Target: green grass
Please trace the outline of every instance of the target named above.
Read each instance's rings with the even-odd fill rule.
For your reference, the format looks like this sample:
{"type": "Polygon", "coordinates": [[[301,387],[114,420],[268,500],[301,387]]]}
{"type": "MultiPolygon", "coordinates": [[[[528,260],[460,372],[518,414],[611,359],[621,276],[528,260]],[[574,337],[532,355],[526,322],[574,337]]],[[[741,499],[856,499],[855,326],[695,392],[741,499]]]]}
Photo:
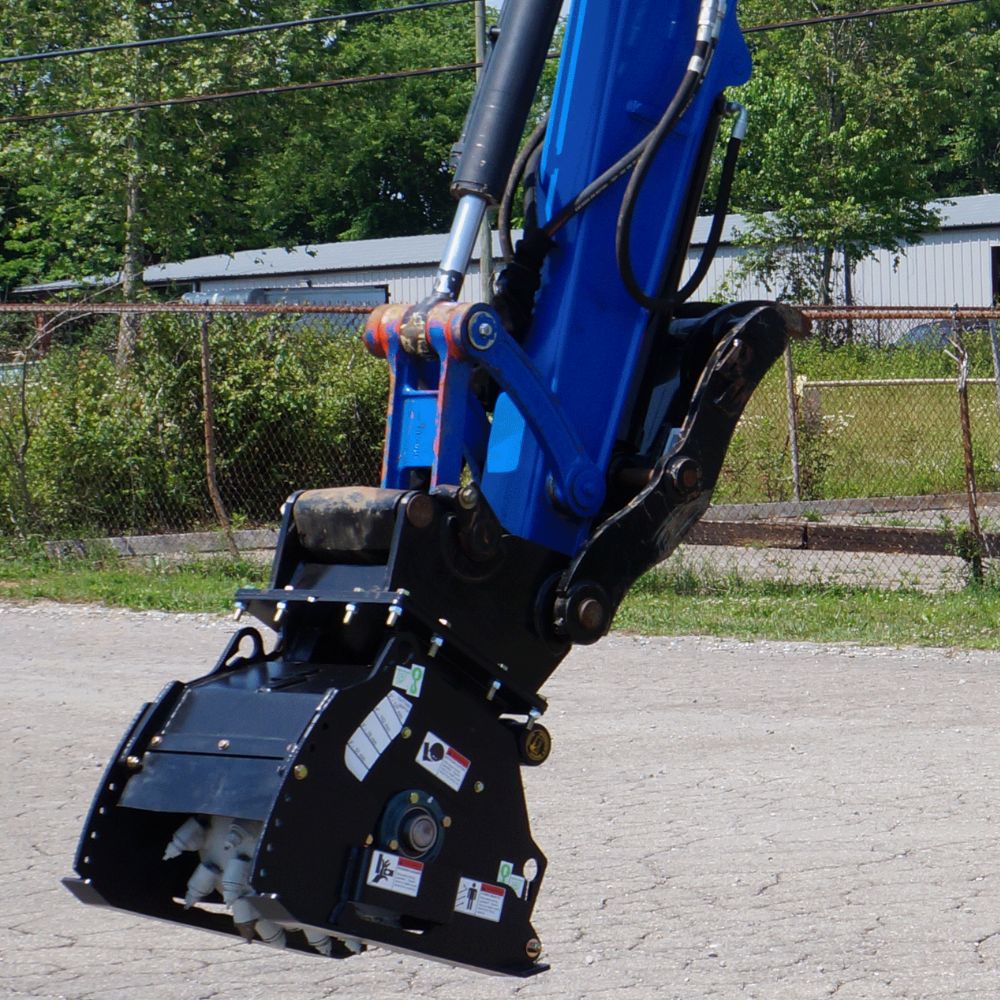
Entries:
{"type": "MultiPolygon", "coordinates": [[[[685,569],[673,572],[655,571],[642,578],[623,603],[615,622],[615,629],[650,635],[698,634],[740,638],[832,642],[848,641],[889,646],[924,645],[1000,649],[1000,585],[996,582],[946,593],[752,582],[734,576],[718,577],[685,569]]],[[[223,613],[231,608],[234,591],[242,585],[263,586],[268,570],[256,562],[218,558],[185,563],[125,561],[112,554],[51,560],[38,550],[23,547],[0,555],[0,597],[18,601],[47,600],[94,603],[140,610],[223,613]]]]}
{"type": "Polygon", "coordinates": [[[698,634],[739,638],[831,642],[849,641],[872,645],[898,646],[917,645],[991,649],[1000,647],[1000,587],[994,582],[950,592],[928,593],[919,591],[747,581],[736,577],[720,578],[702,577],[685,570],[674,574],[656,570],[639,581],[623,603],[615,620],[615,629],[644,634],[698,634]]]}
{"type": "Polygon", "coordinates": [[[44,599],[72,603],[97,603],[137,610],[158,610],[184,612],[223,612],[232,607],[234,592],[240,585],[261,586],[266,580],[267,568],[253,561],[217,558],[183,562],[126,560],[112,554],[51,559],[28,546],[0,555],[0,598],[21,601],[44,599]]]}

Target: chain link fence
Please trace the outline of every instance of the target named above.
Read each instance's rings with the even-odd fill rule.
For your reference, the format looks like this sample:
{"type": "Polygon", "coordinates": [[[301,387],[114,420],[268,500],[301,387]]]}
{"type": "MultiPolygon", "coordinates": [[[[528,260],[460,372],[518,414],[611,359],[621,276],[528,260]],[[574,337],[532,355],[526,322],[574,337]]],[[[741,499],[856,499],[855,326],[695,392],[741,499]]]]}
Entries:
{"type": "MultiPolygon", "coordinates": [[[[129,309],[140,321],[129,365],[116,365],[122,306],[105,305],[0,305],[0,536],[63,539],[151,535],[275,526],[281,502],[295,489],[379,482],[387,383],[386,365],[365,352],[359,336],[368,311],[339,307],[146,305],[129,309]]],[[[711,510],[668,564],[676,570],[812,583],[946,588],[991,571],[993,553],[1000,555],[1000,393],[996,355],[996,313],[987,310],[809,309],[815,336],[795,344],[758,389],[735,434],[711,510]]]]}
{"type": "Polygon", "coordinates": [[[794,344],[754,395],[734,437],[711,510],[669,565],[679,571],[807,583],[948,588],[991,573],[991,556],[1000,554],[1000,386],[996,346],[997,312],[989,310],[807,309],[814,333],[808,342],[794,344]]]}
{"type": "Polygon", "coordinates": [[[108,306],[53,313],[0,308],[0,344],[4,353],[0,370],[0,512],[3,535],[55,539],[157,534],[274,525],[282,502],[294,489],[378,482],[387,380],[385,365],[367,354],[359,336],[368,311],[333,307],[189,309],[146,306],[138,316],[138,335],[127,367],[114,363],[120,344],[120,314],[108,306]]]}

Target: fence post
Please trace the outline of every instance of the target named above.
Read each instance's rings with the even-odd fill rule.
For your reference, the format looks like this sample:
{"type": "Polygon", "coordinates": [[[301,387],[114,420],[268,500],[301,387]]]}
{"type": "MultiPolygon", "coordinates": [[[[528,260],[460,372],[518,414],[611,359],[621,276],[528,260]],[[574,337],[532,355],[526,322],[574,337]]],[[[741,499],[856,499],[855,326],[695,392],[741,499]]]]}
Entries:
{"type": "Polygon", "coordinates": [[[1000,343],[998,343],[997,322],[994,318],[988,321],[988,326],[990,337],[992,358],[994,374],[997,403],[998,416],[1000,416],[1000,343]]]}
{"type": "Polygon", "coordinates": [[[979,521],[977,495],[968,393],[968,382],[969,360],[961,330],[956,322],[950,341],[955,354],[948,352],[958,367],[957,387],[959,399],[960,420],[969,521],[968,545],[958,547],[967,551],[959,553],[968,561],[974,582],[981,584],[984,578],[983,567],[983,558],[985,551],[985,541],[979,521]]]}
{"type": "Polygon", "coordinates": [[[232,529],[230,520],[218,488],[215,440],[214,413],[214,399],[212,387],[211,364],[208,333],[211,316],[205,313],[200,320],[200,348],[201,360],[206,480],[208,492],[220,526],[226,538],[229,551],[235,557],[239,557],[239,551],[232,529]]]}
{"type": "Polygon", "coordinates": [[[788,431],[792,473],[793,495],[795,501],[801,501],[800,464],[797,429],[797,403],[795,391],[791,346],[788,342],[785,347],[784,358],[785,376],[788,411],[788,431]]]}

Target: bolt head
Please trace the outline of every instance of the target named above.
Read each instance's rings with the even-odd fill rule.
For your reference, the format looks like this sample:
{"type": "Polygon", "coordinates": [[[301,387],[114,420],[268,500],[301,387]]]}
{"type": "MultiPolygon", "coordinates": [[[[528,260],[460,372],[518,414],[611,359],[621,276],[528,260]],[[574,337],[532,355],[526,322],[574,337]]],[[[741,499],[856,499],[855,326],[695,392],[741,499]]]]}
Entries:
{"type": "Polygon", "coordinates": [[[484,783],[480,781],[476,781],[474,784],[473,789],[475,793],[482,793],[485,789],[484,783]]]}
{"type": "Polygon", "coordinates": [[[305,780],[308,776],[308,768],[302,764],[297,764],[293,769],[293,775],[296,780],[305,780]]]}
{"type": "Polygon", "coordinates": [[[526,943],[525,948],[526,955],[532,960],[536,959],[540,956],[542,949],[541,942],[536,938],[532,938],[526,943]]]}
{"type": "Polygon", "coordinates": [[[224,738],[219,740],[217,745],[219,750],[226,750],[230,748],[230,741],[224,738]]]}

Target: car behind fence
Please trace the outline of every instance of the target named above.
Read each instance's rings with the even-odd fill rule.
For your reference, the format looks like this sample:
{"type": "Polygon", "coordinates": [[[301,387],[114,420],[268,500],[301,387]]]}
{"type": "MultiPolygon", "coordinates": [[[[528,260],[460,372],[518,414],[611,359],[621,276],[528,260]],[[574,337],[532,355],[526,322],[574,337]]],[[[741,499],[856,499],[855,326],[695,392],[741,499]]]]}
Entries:
{"type": "MultiPolygon", "coordinates": [[[[367,311],[341,307],[148,304],[127,309],[139,319],[139,337],[127,367],[115,363],[121,305],[0,305],[0,535],[60,541],[106,537],[124,551],[155,551],[154,536],[213,532],[200,547],[241,546],[261,537],[240,531],[274,527],[281,502],[294,489],[378,482],[387,380],[385,364],[367,355],[359,339],[367,311]]],[[[997,313],[986,310],[818,309],[807,309],[815,337],[793,345],[756,393],[735,435],[712,508],[671,563],[707,573],[861,585],[950,587],[990,570],[993,553],[1000,555],[1000,391],[995,342],[997,313]]]]}

